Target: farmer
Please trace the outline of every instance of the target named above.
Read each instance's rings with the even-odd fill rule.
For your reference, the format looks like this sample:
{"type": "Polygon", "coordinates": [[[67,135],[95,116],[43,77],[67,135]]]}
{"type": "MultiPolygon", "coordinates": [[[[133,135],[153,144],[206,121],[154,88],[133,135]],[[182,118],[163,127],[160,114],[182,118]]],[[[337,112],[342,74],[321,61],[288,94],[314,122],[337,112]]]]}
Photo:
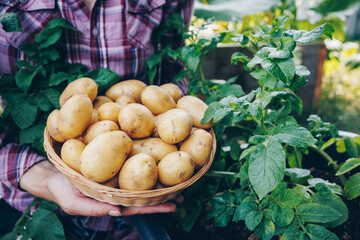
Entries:
{"type": "MultiPolygon", "coordinates": [[[[51,19],[60,17],[66,19],[81,32],[66,31],[62,43],[66,48],[66,60],[70,63],[80,63],[86,65],[89,70],[100,68],[107,68],[117,73],[121,80],[132,79],[142,79],[145,69],[145,62],[157,47],[151,40],[152,33],[160,24],[165,22],[171,13],[176,12],[182,15],[185,24],[189,23],[192,12],[193,0],[46,0],[0,0],[0,13],[13,12],[19,16],[23,32],[15,32],[7,33],[0,28],[0,77],[4,74],[13,74],[17,71],[16,62],[28,58],[19,49],[20,44],[34,42],[34,38],[51,19]]],[[[1,200],[0,211],[4,213],[8,211],[18,216],[19,212],[23,212],[35,196],[55,202],[60,206],[59,216],[63,221],[67,233],[65,222],[74,228],[79,227],[83,238],[93,238],[90,234],[97,234],[94,230],[107,231],[113,228],[115,222],[119,225],[125,224],[123,218],[118,216],[170,212],[177,210],[175,204],[170,202],[152,206],[126,208],[96,201],[83,195],[43,156],[35,154],[28,146],[21,146],[13,141],[0,127],[0,196],[1,200]],[[73,215],[84,216],[79,218],[71,217],[73,215]]],[[[178,63],[165,62],[157,79],[158,83],[168,82],[182,68],[178,63]]],[[[167,33],[163,37],[160,43],[171,44],[174,48],[183,44],[175,29],[167,33]]],[[[0,219],[1,227],[0,235],[12,230],[14,221],[0,219]]],[[[137,228],[144,222],[144,218],[131,218],[137,228]]],[[[185,91],[186,83],[179,83],[180,88],[185,91]]],[[[10,219],[8,214],[5,219],[10,219]]]]}

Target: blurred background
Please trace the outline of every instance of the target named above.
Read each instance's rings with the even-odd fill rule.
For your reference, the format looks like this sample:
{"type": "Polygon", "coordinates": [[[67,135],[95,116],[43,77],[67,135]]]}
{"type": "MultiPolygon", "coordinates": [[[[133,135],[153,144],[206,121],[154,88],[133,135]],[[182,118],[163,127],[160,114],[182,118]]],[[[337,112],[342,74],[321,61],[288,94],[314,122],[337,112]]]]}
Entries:
{"type": "MultiPolygon", "coordinates": [[[[270,25],[277,16],[289,16],[288,24],[291,29],[311,30],[328,21],[336,30],[332,40],[324,39],[312,44],[297,47],[295,60],[309,69],[311,73],[307,84],[300,88],[297,93],[303,101],[304,107],[304,121],[310,113],[316,113],[325,121],[333,123],[340,130],[360,133],[360,51],[359,47],[360,35],[360,0],[196,0],[194,16],[189,30],[198,31],[198,38],[210,38],[222,32],[242,33],[246,31],[256,32],[261,30],[263,26],[270,25]]],[[[204,74],[207,79],[228,79],[236,75],[239,75],[238,81],[246,91],[256,88],[256,81],[239,66],[232,65],[230,61],[232,53],[239,51],[242,47],[226,37],[223,42],[219,44],[217,48],[207,55],[203,62],[204,74]]]]}

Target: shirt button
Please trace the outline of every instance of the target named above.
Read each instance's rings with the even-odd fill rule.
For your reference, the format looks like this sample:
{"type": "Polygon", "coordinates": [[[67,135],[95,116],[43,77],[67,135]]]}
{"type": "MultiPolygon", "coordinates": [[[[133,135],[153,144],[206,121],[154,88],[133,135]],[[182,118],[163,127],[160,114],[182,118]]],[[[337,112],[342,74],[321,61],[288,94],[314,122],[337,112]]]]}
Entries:
{"type": "Polygon", "coordinates": [[[92,35],[95,37],[98,37],[99,33],[97,29],[98,28],[94,28],[92,31],[92,35]]]}

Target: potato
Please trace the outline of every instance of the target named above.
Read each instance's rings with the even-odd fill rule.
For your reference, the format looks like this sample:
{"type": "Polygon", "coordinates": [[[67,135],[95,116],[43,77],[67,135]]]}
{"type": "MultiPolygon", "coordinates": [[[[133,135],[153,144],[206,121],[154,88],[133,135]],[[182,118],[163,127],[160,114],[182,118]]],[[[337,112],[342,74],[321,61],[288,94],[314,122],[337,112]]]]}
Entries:
{"type": "Polygon", "coordinates": [[[120,189],[133,190],[147,190],[153,188],[157,181],[157,167],[156,163],[152,157],[147,154],[143,153],[138,154],[133,156],[126,160],[124,164],[119,173],[119,185],[120,189]]]}
{"type": "Polygon", "coordinates": [[[86,131],[84,135],[84,143],[87,144],[97,136],[103,133],[113,131],[119,131],[119,127],[118,126],[115,122],[108,120],[102,120],[104,121],[100,121],[90,126],[86,131]]]}
{"type": "Polygon", "coordinates": [[[208,106],[200,99],[196,97],[192,96],[185,96],[181,98],[180,98],[177,103],[177,108],[179,108],[185,110],[190,114],[193,119],[195,128],[196,127],[206,129],[211,128],[213,124],[212,121],[208,123],[204,124],[200,123],[208,106]]]}
{"type": "Polygon", "coordinates": [[[86,146],[83,142],[77,139],[68,139],[63,145],[61,149],[61,157],[64,162],[71,168],[81,174],[80,169],[80,156],[82,152],[86,146]]]}
{"type": "Polygon", "coordinates": [[[126,94],[121,94],[116,100],[115,102],[122,106],[125,106],[131,103],[136,103],[135,99],[132,95],[126,94]]]}
{"type": "Polygon", "coordinates": [[[148,139],[134,140],[133,142],[133,146],[131,151],[129,155],[130,157],[135,155],[139,153],[145,153],[151,156],[155,161],[157,163],[166,155],[171,152],[178,151],[177,147],[174,145],[169,144],[165,142],[159,138],[146,138],[148,139]]]}
{"type": "Polygon", "coordinates": [[[125,132],[132,138],[144,138],[149,136],[155,128],[154,117],[148,108],[142,105],[137,103],[133,103],[125,106],[120,112],[118,117],[120,128],[125,132]]]}
{"type": "Polygon", "coordinates": [[[160,115],[160,118],[156,122],[156,128],[161,139],[167,143],[171,144],[175,144],[183,140],[188,137],[191,131],[193,124],[193,120],[189,114],[189,113],[184,110],[180,109],[172,109],[160,115]]]}
{"type": "Polygon", "coordinates": [[[93,108],[96,109],[97,109],[104,104],[110,102],[114,102],[111,99],[105,96],[97,96],[93,101],[93,108]]]}
{"type": "Polygon", "coordinates": [[[109,88],[106,92],[105,95],[110,98],[114,101],[121,95],[124,94],[128,94],[132,95],[137,103],[141,103],[141,93],[146,86],[146,84],[138,80],[127,80],[118,83],[109,88]]]}
{"type": "Polygon", "coordinates": [[[95,81],[90,78],[84,77],[85,78],[80,78],[72,82],[65,88],[60,97],[59,102],[61,107],[63,106],[65,102],[75,94],[79,94],[87,96],[93,101],[96,97],[98,92],[98,86],[95,81]]]}
{"type": "Polygon", "coordinates": [[[73,95],[69,100],[67,100],[60,110],[59,120],[58,125],[58,129],[62,136],[67,139],[73,139],[78,137],[82,135],[84,131],[88,126],[91,120],[93,109],[91,100],[87,96],[83,95],[78,95],[73,95]]]}
{"type": "Polygon", "coordinates": [[[210,154],[211,152],[213,141],[211,134],[206,131],[202,129],[198,129],[200,130],[196,130],[181,144],[180,151],[182,151],[187,152],[193,159],[195,163],[195,168],[198,169],[204,165],[209,159],[210,154]]]}
{"type": "Polygon", "coordinates": [[[118,119],[119,112],[120,112],[122,108],[123,107],[118,104],[114,102],[108,102],[110,103],[106,103],[99,107],[98,112],[98,116],[99,120],[109,120],[117,123],[118,119]]]}
{"type": "Polygon", "coordinates": [[[57,110],[53,110],[49,115],[47,119],[47,128],[52,138],[58,142],[65,142],[66,140],[67,139],[60,134],[58,127],[60,111],[56,109],[57,110]]]}
{"type": "Polygon", "coordinates": [[[118,175],[120,174],[116,174],[115,176],[107,181],[102,183],[103,185],[114,188],[119,188],[119,184],[118,177],[119,179],[118,175]]]}
{"type": "Polygon", "coordinates": [[[122,166],[124,162],[131,150],[133,144],[132,141],[127,134],[121,131],[110,131],[102,134],[94,138],[85,148],[82,153],[80,157],[81,164],[80,169],[83,175],[91,180],[98,182],[104,182],[110,179],[116,175],[122,166]]]}
{"type": "Polygon", "coordinates": [[[98,109],[93,109],[92,115],[89,125],[91,125],[95,123],[100,121],[98,115],[98,109]]]}
{"type": "Polygon", "coordinates": [[[142,92],[141,96],[141,100],[142,104],[148,108],[154,115],[158,115],[167,111],[171,109],[176,108],[176,104],[174,100],[170,95],[170,94],[158,86],[153,85],[146,87],[142,92]]]}
{"type": "Polygon", "coordinates": [[[170,95],[174,100],[176,102],[182,97],[182,93],[180,89],[176,84],[171,83],[168,83],[161,85],[160,88],[164,89],[164,90],[170,94],[170,95]]]}
{"type": "Polygon", "coordinates": [[[194,161],[188,153],[180,151],[176,151],[178,152],[173,152],[167,155],[159,162],[158,167],[158,174],[160,183],[166,186],[173,186],[180,183],[184,182],[190,178],[194,174],[195,165],[194,161]]]}

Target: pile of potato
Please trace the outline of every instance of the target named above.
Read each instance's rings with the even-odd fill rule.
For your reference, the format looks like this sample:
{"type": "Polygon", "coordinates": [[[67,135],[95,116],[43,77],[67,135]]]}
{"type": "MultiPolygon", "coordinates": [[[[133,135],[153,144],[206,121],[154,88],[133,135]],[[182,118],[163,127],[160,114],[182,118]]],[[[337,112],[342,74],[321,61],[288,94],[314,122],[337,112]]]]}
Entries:
{"type": "Polygon", "coordinates": [[[58,142],[63,143],[61,149],[61,158],[71,168],[93,181],[112,187],[129,190],[145,190],[167,186],[173,186],[189,179],[195,171],[207,163],[212,149],[213,139],[210,133],[206,130],[212,127],[211,123],[204,124],[200,123],[207,106],[202,100],[192,96],[183,96],[178,86],[170,83],[159,86],[149,86],[138,80],[128,80],[115,84],[106,91],[104,96],[97,96],[98,90],[97,84],[91,78],[80,78],[70,83],[62,93],[60,99],[61,110],[54,110],[47,119],[47,128],[52,138],[58,142]]]}

